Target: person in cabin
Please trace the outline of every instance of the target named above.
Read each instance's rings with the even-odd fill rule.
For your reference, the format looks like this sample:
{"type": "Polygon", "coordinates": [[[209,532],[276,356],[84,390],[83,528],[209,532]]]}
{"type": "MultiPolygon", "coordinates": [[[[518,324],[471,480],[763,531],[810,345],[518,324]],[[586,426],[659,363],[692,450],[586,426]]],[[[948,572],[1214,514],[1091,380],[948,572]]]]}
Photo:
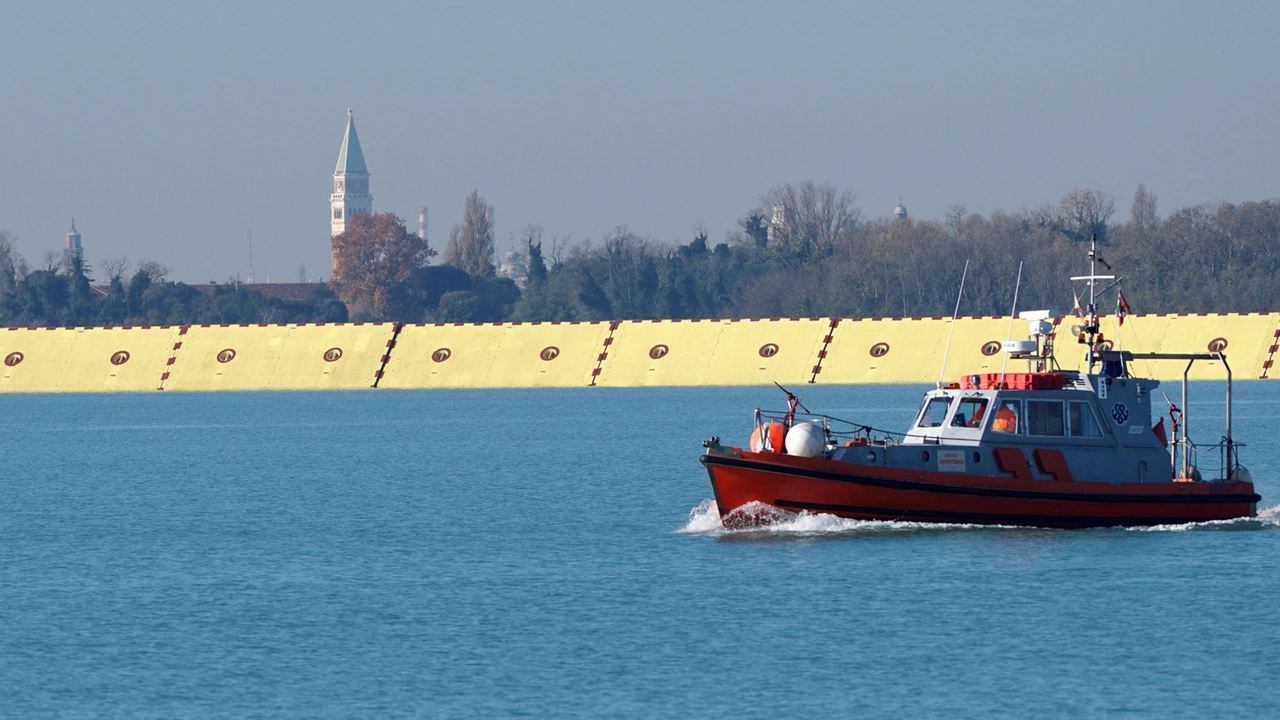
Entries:
{"type": "Polygon", "coordinates": [[[996,432],[1015,434],[1018,432],[1018,416],[1016,404],[1009,402],[1002,404],[996,415],[991,429],[996,432]]]}
{"type": "Polygon", "coordinates": [[[965,426],[969,428],[980,428],[984,419],[986,406],[985,401],[977,407],[972,416],[965,426]]]}

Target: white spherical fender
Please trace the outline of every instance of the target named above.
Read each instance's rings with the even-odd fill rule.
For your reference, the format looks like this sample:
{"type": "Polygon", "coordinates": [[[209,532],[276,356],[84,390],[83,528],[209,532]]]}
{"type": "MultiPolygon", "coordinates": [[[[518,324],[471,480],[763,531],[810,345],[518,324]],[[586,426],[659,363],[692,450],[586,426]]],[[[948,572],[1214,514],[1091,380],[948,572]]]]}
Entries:
{"type": "Polygon", "coordinates": [[[785,440],[785,446],[788,454],[803,457],[817,457],[825,448],[825,437],[822,427],[814,423],[803,422],[794,424],[787,433],[785,440]]]}

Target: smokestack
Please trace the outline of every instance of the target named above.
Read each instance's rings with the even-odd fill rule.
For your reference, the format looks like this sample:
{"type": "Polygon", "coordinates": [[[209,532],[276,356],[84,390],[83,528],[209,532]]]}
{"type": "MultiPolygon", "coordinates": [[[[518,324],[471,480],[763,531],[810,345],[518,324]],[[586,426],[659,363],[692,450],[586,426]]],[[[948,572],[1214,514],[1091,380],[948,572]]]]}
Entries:
{"type": "Polygon", "coordinates": [[[427,207],[419,207],[419,224],[418,237],[421,239],[426,240],[427,236],[427,207]]]}

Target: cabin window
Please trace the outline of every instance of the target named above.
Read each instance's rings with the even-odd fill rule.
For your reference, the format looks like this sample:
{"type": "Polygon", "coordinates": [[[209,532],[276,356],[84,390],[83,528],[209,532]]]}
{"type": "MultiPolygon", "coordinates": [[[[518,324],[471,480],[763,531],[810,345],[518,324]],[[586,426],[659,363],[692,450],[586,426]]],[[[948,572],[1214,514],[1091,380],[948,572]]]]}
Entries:
{"type": "Polygon", "coordinates": [[[1042,436],[1062,436],[1066,435],[1065,428],[1064,408],[1062,401],[1045,401],[1027,400],[1027,431],[1029,435],[1042,436]]]}
{"type": "Polygon", "coordinates": [[[996,432],[1018,434],[1021,426],[1021,403],[1017,400],[1002,400],[999,404],[991,429],[996,432]]]}
{"type": "Polygon", "coordinates": [[[1102,437],[1103,433],[1094,413],[1087,402],[1071,402],[1069,413],[1070,434],[1074,437],[1102,437]]]}
{"type": "Polygon", "coordinates": [[[924,407],[918,422],[918,427],[931,428],[942,426],[950,406],[951,399],[948,397],[935,397],[927,400],[924,407]]]}
{"type": "Polygon", "coordinates": [[[961,398],[951,422],[951,427],[981,428],[985,419],[986,410],[988,405],[988,398],[961,398]]]}

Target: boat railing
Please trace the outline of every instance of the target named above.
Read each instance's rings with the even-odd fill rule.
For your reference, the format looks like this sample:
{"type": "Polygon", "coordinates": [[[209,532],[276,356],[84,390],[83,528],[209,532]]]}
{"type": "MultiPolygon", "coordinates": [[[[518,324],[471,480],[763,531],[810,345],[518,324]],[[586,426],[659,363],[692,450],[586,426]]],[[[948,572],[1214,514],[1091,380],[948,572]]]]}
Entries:
{"type": "Polygon", "coordinates": [[[755,422],[757,429],[768,423],[780,423],[789,428],[796,423],[807,422],[818,424],[823,428],[828,445],[893,445],[900,444],[906,433],[881,429],[827,415],[809,413],[763,410],[756,408],[755,413],[755,422]]]}
{"type": "Polygon", "coordinates": [[[1209,469],[1201,464],[1201,455],[1211,456],[1216,454],[1217,460],[1216,470],[1208,476],[1210,480],[1222,480],[1233,479],[1239,467],[1239,449],[1247,445],[1236,441],[1229,442],[1224,435],[1214,445],[1198,446],[1188,438],[1171,444],[1175,451],[1175,458],[1180,445],[1184,452],[1185,464],[1175,468],[1177,477],[1181,480],[1194,481],[1201,481],[1209,469]]]}
{"type": "MultiPolygon", "coordinates": [[[[1241,468],[1237,450],[1244,445],[1233,440],[1232,427],[1232,372],[1225,353],[1218,351],[1203,353],[1140,353],[1107,350],[1097,354],[1098,359],[1102,360],[1105,368],[1108,361],[1117,362],[1122,371],[1121,376],[1128,377],[1128,364],[1134,360],[1187,360],[1182,374],[1181,421],[1170,444],[1175,478],[1190,478],[1197,474],[1197,449],[1189,436],[1189,411],[1188,394],[1190,369],[1197,360],[1216,361],[1221,363],[1226,372],[1225,433],[1217,444],[1204,449],[1218,449],[1220,457],[1220,478],[1233,479],[1241,468]]],[[[1095,356],[1091,351],[1088,360],[1092,366],[1095,356]]]]}

